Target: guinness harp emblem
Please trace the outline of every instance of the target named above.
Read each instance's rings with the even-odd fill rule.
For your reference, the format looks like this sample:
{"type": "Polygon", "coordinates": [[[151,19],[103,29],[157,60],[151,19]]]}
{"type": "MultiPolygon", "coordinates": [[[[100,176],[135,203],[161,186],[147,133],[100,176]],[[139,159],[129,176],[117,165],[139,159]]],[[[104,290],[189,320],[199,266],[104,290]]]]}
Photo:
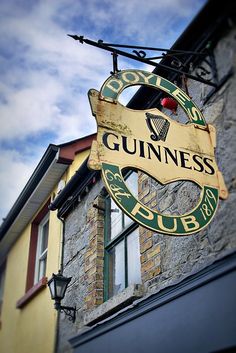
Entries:
{"type": "Polygon", "coordinates": [[[150,136],[153,141],[158,141],[160,140],[165,141],[169,128],[170,124],[169,121],[162,116],[149,113],[146,113],[146,122],[149,129],[152,134],[150,136]]]}

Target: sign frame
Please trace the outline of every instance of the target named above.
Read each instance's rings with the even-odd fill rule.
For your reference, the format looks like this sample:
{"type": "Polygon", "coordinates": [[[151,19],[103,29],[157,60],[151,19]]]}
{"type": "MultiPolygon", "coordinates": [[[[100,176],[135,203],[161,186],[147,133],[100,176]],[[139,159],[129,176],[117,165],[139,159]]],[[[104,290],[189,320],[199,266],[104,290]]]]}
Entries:
{"type": "Polygon", "coordinates": [[[226,199],[228,194],[222,175],[217,166],[215,159],[214,152],[216,145],[216,137],[215,128],[211,125],[207,125],[202,113],[188,95],[174,84],[161,76],[141,70],[125,70],[109,77],[104,83],[99,92],[92,90],[88,92],[92,111],[96,119],[98,127],[97,141],[93,142],[88,163],[89,169],[101,170],[103,180],[110,195],[118,206],[131,218],[144,227],[153,231],[174,236],[186,236],[197,232],[206,227],[212,221],[218,206],[219,198],[226,199]],[[156,210],[152,210],[134,197],[126,185],[122,172],[126,168],[140,170],[163,184],[179,180],[186,180],[194,182],[202,188],[198,204],[191,211],[179,216],[166,215],[156,210]],[[124,89],[136,85],[146,85],[164,91],[174,98],[184,110],[189,120],[187,125],[177,123],[156,108],[147,110],[135,111],[121,105],[118,101],[119,96],[124,89]],[[158,160],[152,160],[150,150],[160,159],[164,152],[167,163],[162,163],[157,173],[156,168],[158,160]],[[130,144],[140,147],[138,156],[129,148],[130,144]],[[152,116],[155,122],[159,121],[159,131],[157,123],[152,126],[152,116]],[[136,118],[140,126],[136,127],[136,118]],[[194,166],[189,166],[191,161],[194,166]],[[173,136],[176,130],[176,137],[173,136]]]}

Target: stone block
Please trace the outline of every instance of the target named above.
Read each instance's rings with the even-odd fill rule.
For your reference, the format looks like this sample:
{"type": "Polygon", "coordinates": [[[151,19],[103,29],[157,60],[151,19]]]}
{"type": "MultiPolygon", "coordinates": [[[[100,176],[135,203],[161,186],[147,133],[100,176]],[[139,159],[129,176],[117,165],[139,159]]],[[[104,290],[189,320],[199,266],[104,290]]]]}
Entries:
{"type": "Polygon", "coordinates": [[[153,243],[152,239],[149,239],[144,242],[140,244],[140,252],[141,254],[152,247],[153,243]]]}
{"type": "Polygon", "coordinates": [[[140,262],[143,263],[147,261],[147,254],[145,253],[141,255],[140,258],[140,262]]]}
{"type": "Polygon", "coordinates": [[[122,291],[122,292],[111,298],[93,310],[89,312],[86,312],[84,318],[84,325],[92,326],[92,325],[101,320],[120,310],[131,303],[136,299],[142,297],[143,293],[143,286],[138,284],[133,284],[128,287],[122,291]]]}
{"type": "Polygon", "coordinates": [[[147,250],[147,258],[148,260],[155,257],[156,256],[160,254],[160,246],[159,244],[149,250],[148,252],[147,250]]]}
{"type": "Polygon", "coordinates": [[[155,266],[155,263],[153,259],[150,260],[141,265],[141,269],[142,273],[149,271],[149,270],[155,266]]]}
{"type": "Polygon", "coordinates": [[[161,271],[161,267],[159,266],[157,267],[156,268],[151,270],[145,274],[144,274],[143,278],[144,282],[146,282],[158,276],[159,274],[160,276],[161,271]]]}

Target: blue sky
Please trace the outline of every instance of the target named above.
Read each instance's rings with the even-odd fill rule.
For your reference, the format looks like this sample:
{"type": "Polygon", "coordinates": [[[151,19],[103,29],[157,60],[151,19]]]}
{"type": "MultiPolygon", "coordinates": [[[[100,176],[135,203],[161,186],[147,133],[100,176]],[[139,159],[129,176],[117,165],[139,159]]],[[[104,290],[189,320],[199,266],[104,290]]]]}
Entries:
{"type": "MultiPolygon", "coordinates": [[[[102,39],[107,42],[169,48],[183,31],[203,5],[205,0],[132,0],[65,0],[2,0],[0,10],[0,72],[1,76],[0,89],[0,117],[1,121],[0,142],[0,220],[5,217],[32,173],[49,143],[62,143],[96,132],[95,120],[91,115],[87,94],[90,88],[99,89],[112,69],[112,62],[110,53],[76,42],[67,36],[67,33],[77,34],[93,40],[102,39]]],[[[143,66],[133,61],[119,58],[119,69],[142,68],[152,71],[153,67],[143,66]]]]}

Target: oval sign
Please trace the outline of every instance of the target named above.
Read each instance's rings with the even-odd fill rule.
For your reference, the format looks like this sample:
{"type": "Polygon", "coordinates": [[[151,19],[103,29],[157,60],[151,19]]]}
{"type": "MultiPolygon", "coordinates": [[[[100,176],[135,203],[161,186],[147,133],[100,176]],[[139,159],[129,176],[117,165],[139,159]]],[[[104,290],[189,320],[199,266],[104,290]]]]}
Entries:
{"type": "Polygon", "coordinates": [[[201,112],[185,92],[169,81],[157,75],[141,70],[124,70],[106,80],[100,91],[89,90],[89,98],[93,114],[96,118],[98,129],[97,140],[93,142],[88,163],[89,168],[101,171],[104,182],[109,193],[118,206],[130,217],[139,224],[151,230],[170,235],[188,235],[200,231],[212,220],[217,208],[219,197],[227,198],[227,190],[224,184],[222,175],[218,169],[214,154],[215,146],[215,130],[213,126],[207,125],[201,112]],[[144,172],[163,184],[181,180],[189,180],[198,184],[201,188],[201,193],[199,201],[196,207],[186,214],[179,216],[166,215],[149,208],[136,199],[127,187],[122,172],[126,167],[144,172]],[[166,92],[178,102],[185,112],[189,120],[189,124],[181,124],[171,119],[157,108],[144,110],[134,110],[126,108],[117,101],[121,92],[126,88],[134,85],[147,85],[166,92]]]}

